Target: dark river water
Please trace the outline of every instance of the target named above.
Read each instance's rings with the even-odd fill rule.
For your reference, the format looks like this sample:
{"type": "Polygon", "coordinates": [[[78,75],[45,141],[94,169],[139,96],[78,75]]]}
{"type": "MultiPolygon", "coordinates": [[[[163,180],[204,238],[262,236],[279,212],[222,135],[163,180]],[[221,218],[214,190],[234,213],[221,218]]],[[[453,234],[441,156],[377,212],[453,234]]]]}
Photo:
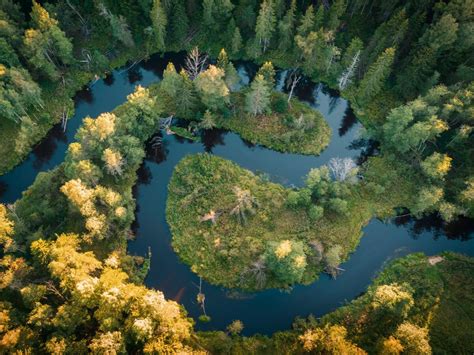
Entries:
{"type": "MultiPolygon", "coordinates": [[[[243,167],[268,176],[272,180],[288,186],[300,186],[309,169],[325,164],[331,157],[352,157],[360,162],[375,151],[373,144],[358,138],[361,127],[353,115],[346,101],[324,87],[304,80],[296,92],[297,96],[321,112],[333,130],[330,145],[319,157],[279,153],[244,141],[235,134],[219,130],[205,131],[200,144],[174,136],[163,135],[163,145],[157,149],[147,147],[147,156],[138,173],[139,181],[134,191],[137,201],[136,221],[134,225],[136,239],[128,244],[130,254],[146,256],[149,247],[152,251],[151,268],[146,280],[147,286],[162,290],[167,297],[183,304],[190,315],[196,319],[202,312],[196,301],[199,280],[189,267],[181,262],[171,247],[171,236],[165,218],[167,186],[174,167],[185,155],[201,152],[208,152],[231,160],[243,167]]],[[[269,290],[253,294],[243,294],[236,291],[214,286],[204,282],[202,291],[206,296],[206,310],[212,321],[205,324],[197,322],[197,329],[222,329],[233,320],[239,319],[244,322],[244,334],[262,333],[267,334],[290,327],[295,317],[313,315],[320,316],[333,310],[361,294],[384,264],[394,258],[414,252],[423,252],[430,256],[448,250],[474,256],[474,224],[472,220],[462,219],[452,225],[444,226],[436,216],[419,220],[397,218],[385,223],[374,219],[363,230],[364,234],[359,246],[342,268],[346,270],[335,281],[324,274],[310,286],[296,286],[290,291],[269,290]]],[[[85,116],[97,117],[100,113],[110,111],[125,101],[136,85],[146,86],[160,80],[162,72],[171,59],[178,67],[182,61],[182,55],[168,55],[163,58],[155,57],[130,69],[116,70],[104,80],[99,80],[77,94],[75,116],[69,121],[66,133],[57,125],[33,151],[24,162],[9,173],[0,177],[0,202],[13,203],[32,184],[38,172],[51,169],[63,161],[68,144],[72,142],[75,133],[85,116]]],[[[244,85],[257,70],[253,64],[237,62],[236,66],[244,85]]],[[[278,72],[277,88],[284,91],[286,72],[278,72]]]]}

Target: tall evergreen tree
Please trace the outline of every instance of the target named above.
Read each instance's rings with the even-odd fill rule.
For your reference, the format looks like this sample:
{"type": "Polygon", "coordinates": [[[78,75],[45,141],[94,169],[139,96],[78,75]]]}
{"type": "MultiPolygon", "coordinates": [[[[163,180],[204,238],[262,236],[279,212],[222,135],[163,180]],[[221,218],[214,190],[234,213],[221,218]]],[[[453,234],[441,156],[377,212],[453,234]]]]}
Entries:
{"type": "Polygon", "coordinates": [[[335,0],[332,4],[329,10],[328,15],[327,21],[326,26],[327,24],[327,29],[331,31],[336,31],[338,28],[340,24],[340,19],[344,13],[346,9],[347,5],[347,1],[345,0],[335,0]]]}
{"type": "Polygon", "coordinates": [[[189,21],[182,1],[174,1],[173,5],[173,9],[171,13],[170,25],[169,38],[169,45],[181,49],[184,47],[184,42],[187,36],[189,28],[189,21]]]}
{"type": "Polygon", "coordinates": [[[291,49],[293,42],[295,30],[296,3],[296,0],[292,0],[290,7],[283,18],[278,24],[279,44],[278,48],[282,51],[287,51],[291,49]]]}
{"type": "Polygon", "coordinates": [[[166,37],[167,17],[165,9],[162,5],[161,0],[153,0],[153,4],[150,15],[152,23],[153,28],[154,40],[157,51],[164,51],[166,48],[165,43],[166,37]]]}
{"type": "Polygon", "coordinates": [[[275,30],[276,22],[276,18],[274,8],[271,0],[264,0],[261,4],[259,14],[257,18],[256,29],[256,39],[264,52],[268,49],[273,34],[275,30]]]}
{"type": "Polygon", "coordinates": [[[303,37],[307,36],[310,32],[314,30],[314,10],[313,5],[309,5],[300,21],[300,25],[298,26],[297,31],[298,35],[303,37]]]}
{"type": "Polygon", "coordinates": [[[367,72],[360,83],[358,91],[358,100],[360,104],[368,103],[370,101],[380,92],[384,85],[386,80],[391,72],[391,68],[393,63],[395,52],[395,48],[388,48],[380,55],[374,64],[370,66],[367,72]]]}
{"type": "Polygon", "coordinates": [[[246,95],[246,111],[256,116],[264,113],[269,112],[270,108],[271,96],[271,92],[268,84],[262,75],[257,74],[250,87],[250,91],[246,95]]]}

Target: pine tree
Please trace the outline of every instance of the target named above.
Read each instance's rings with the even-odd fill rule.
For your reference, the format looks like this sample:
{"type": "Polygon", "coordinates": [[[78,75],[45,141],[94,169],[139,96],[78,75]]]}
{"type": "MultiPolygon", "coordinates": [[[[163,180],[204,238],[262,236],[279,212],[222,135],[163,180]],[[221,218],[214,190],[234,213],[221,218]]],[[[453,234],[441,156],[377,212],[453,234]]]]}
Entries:
{"type": "Polygon", "coordinates": [[[257,16],[256,33],[256,39],[264,52],[268,49],[273,34],[275,30],[276,23],[276,19],[274,9],[271,0],[264,0],[261,5],[258,17],[257,16]]]}
{"type": "Polygon", "coordinates": [[[293,44],[293,40],[295,31],[295,20],[296,4],[296,0],[292,0],[290,7],[283,18],[278,24],[279,38],[279,47],[278,47],[281,51],[285,51],[290,50],[293,44]]]}
{"type": "Polygon", "coordinates": [[[152,23],[153,29],[155,46],[158,51],[165,51],[166,47],[165,46],[166,32],[167,20],[167,16],[165,11],[161,3],[161,0],[153,0],[153,6],[150,15],[152,23]]]}
{"type": "Polygon", "coordinates": [[[360,83],[358,92],[359,92],[358,99],[359,103],[367,103],[373,99],[382,89],[391,71],[391,67],[393,63],[395,52],[395,48],[388,48],[380,55],[374,64],[370,66],[367,72],[360,83]]]}
{"type": "Polygon", "coordinates": [[[271,92],[267,83],[262,75],[257,74],[251,85],[250,90],[246,95],[246,111],[256,116],[264,113],[269,112],[271,100],[271,92]]]}

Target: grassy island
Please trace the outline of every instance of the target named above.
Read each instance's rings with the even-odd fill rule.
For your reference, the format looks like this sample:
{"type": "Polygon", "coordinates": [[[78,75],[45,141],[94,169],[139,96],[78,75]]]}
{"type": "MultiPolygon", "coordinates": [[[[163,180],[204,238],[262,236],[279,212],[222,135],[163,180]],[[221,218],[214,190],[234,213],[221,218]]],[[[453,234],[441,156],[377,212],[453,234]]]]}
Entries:
{"type": "MultiPolygon", "coordinates": [[[[384,175],[377,173],[386,170],[389,162],[374,157],[365,167],[366,182],[360,183],[350,176],[358,169],[348,172],[345,180],[331,180],[329,167],[310,170],[305,187],[297,190],[285,188],[281,185],[269,182],[227,160],[206,154],[187,156],[178,164],[170,182],[167,206],[167,219],[172,231],[174,249],[187,264],[191,265],[192,270],[212,283],[245,289],[284,288],[296,283],[310,284],[324,270],[336,277],[339,265],[358,244],[362,228],[374,215],[387,216],[393,213],[393,208],[408,202],[413,186],[378,185],[383,183],[384,175]]],[[[404,174],[395,170],[389,181],[397,181],[397,174],[404,174]]]]}
{"type": "MultiPolygon", "coordinates": [[[[231,101],[235,108],[235,113],[229,118],[220,117],[215,121],[218,127],[233,131],[241,135],[241,137],[255,144],[259,144],[277,151],[304,154],[319,155],[322,151],[329,143],[331,135],[331,129],[326,121],[320,112],[312,108],[307,104],[296,99],[292,99],[290,107],[284,109],[284,112],[273,111],[272,113],[263,115],[257,118],[243,110],[245,98],[244,94],[240,93],[231,93],[231,101]]],[[[274,106],[285,102],[288,96],[275,90],[272,94],[272,101],[274,106]]]]}

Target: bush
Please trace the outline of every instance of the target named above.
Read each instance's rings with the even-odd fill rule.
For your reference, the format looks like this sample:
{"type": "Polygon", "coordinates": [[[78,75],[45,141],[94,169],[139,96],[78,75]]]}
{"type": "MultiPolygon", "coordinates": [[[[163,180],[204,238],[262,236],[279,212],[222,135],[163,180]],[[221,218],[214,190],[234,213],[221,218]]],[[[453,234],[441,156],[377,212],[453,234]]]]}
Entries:
{"type": "Polygon", "coordinates": [[[273,110],[278,113],[283,114],[281,113],[286,113],[288,110],[288,103],[285,97],[279,97],[274,101],[273,106],[273,110]]]}
{"type": "Polygon", "coordinates": [[[301,241],[287,240],[276,242],[269,242],[266,250],[264,256],[267,265],[277,279],[289,285],[300,282],[303,276],[307,263],[303,244],[301,241]]]}
{"type": "Polygon", "coordinates": [[[320,206],[314,205],[313,204],[310,208],[308,213],[310,218],[312,221],[316,221],[318,220],[323,216],[324,212],[324,208],[320,206]]]}

